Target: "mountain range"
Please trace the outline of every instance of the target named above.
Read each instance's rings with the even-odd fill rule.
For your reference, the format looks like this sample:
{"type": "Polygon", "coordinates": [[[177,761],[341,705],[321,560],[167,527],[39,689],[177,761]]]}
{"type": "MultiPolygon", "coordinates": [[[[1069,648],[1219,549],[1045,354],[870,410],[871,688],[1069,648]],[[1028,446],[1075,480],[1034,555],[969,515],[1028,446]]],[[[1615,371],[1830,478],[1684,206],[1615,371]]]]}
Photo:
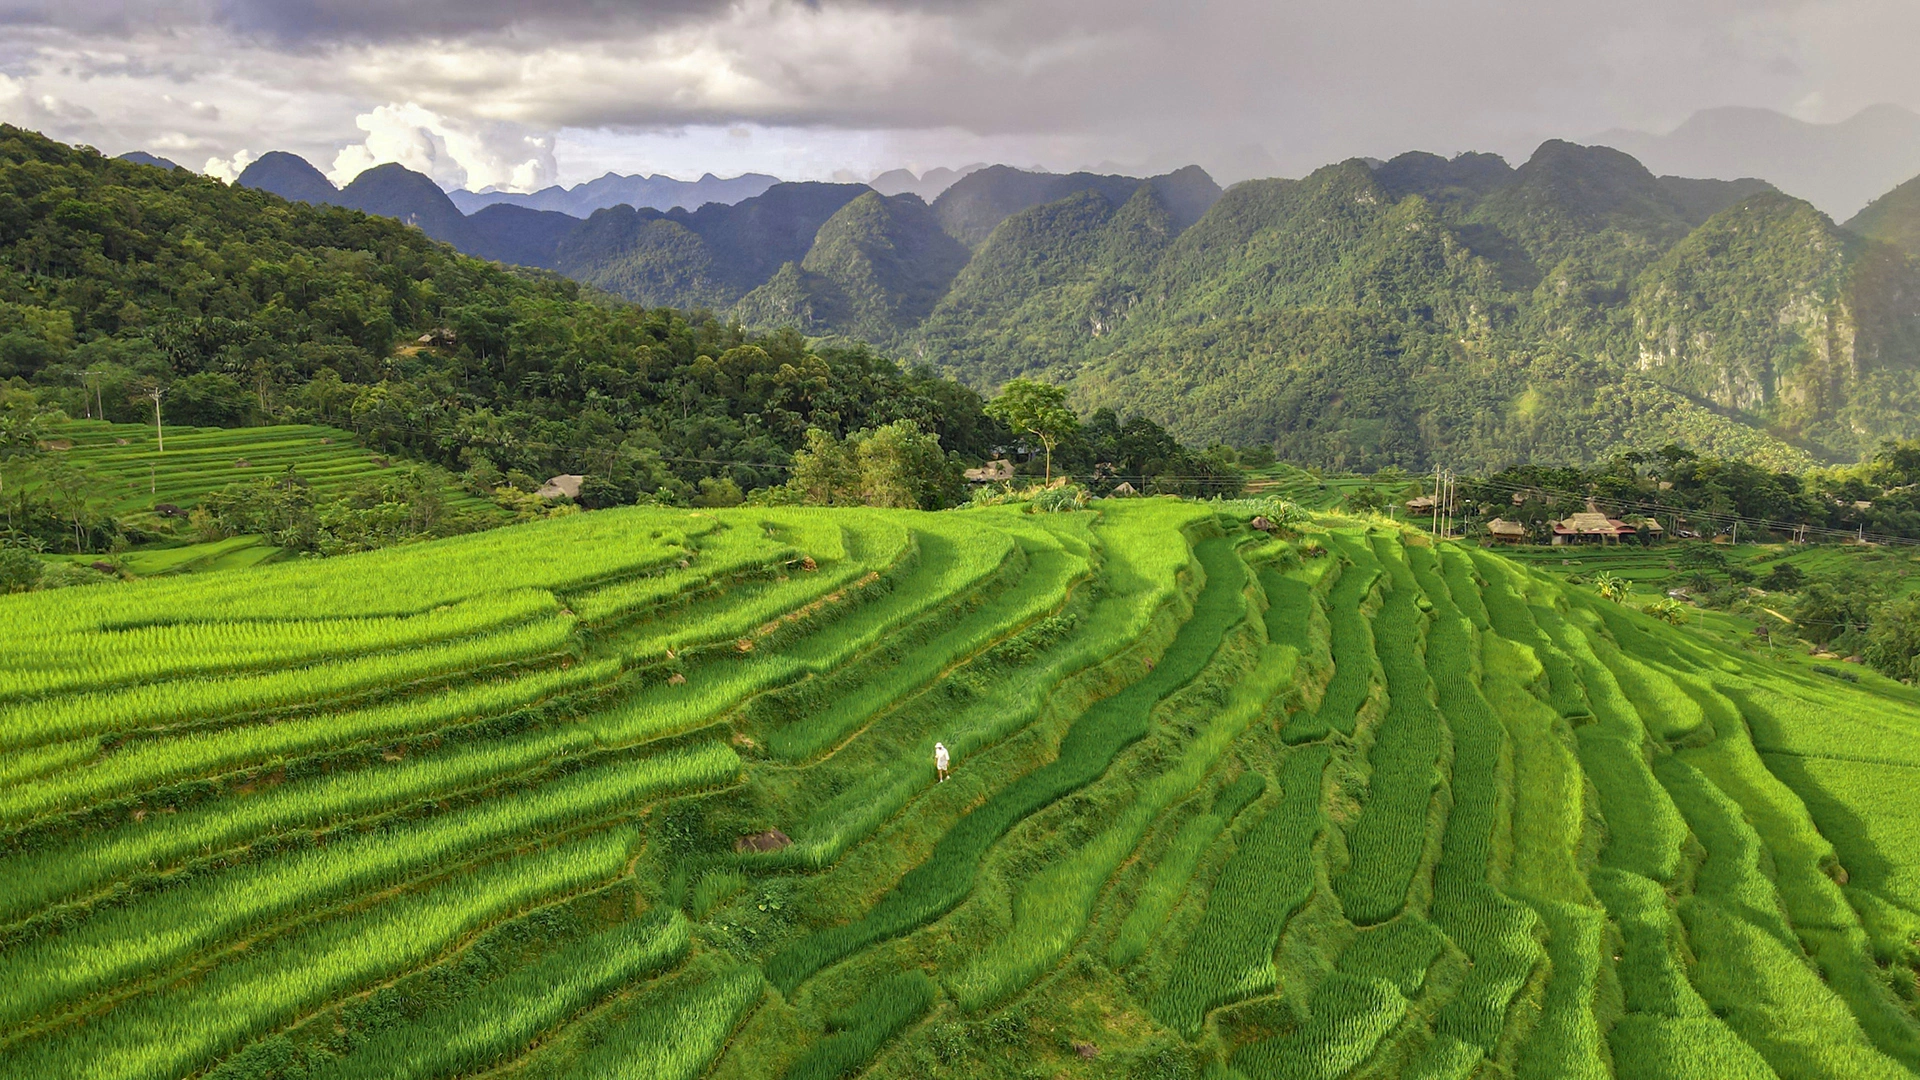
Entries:
{"type": "Polygon", "coordinates": [[[1338,162],[1301,179],[1245,181],[1224,192],[1196,166],[1155,177],[1038,173],[998,166],[968,172],[932,200],[857,184],[780,183],[738,203],[663,210],[617,205],[580,218],[501,203],[466,217],[428,178],[389,164],[333,193],[318,172],[269,154],[241,183],[399,218],[474,255],[556,271],[645,305],[707,310],[762,328],[793,326],[814,337],[864,340],[987,390],[1022,374],[1070,385],[1077,405],[1149,416],[1191,441],[1271,445],[1291,458],[1347,467],[1445,463],[1495,468],[1519,461],[1584,460],[1670,442],[1782,465],[1855,458],[1883,437],[1912,434],[1920,408],[1920,181],[1889,192],[1845,225],[1762,180],[1664,177],[1618,149],[1549,141],[1518,169],[1492,153],[1338,162]]]}
{"type": "Polygon", "coordinates": [[[1619,130],[1599,134],[1592,141],[1628,152],[1658,172],[1713,178],[1762,177],[1788,193],[1805,199],[1837,219],[1851,217],[1873,198],[1920,172],[1920,114],[1894,104],[1873,105],[1842,121],[1828,124],[1807,122],[1765,108],[1729,107],[1702,110],[1665,135],[1619,130]]]}
{"type": "Polygon", "coordinates": [[[473,214],[491,205],[510,205],[533,210],[558,212],[581,219],[600,209],[621,205],[664,210],[679,207],[693,210],[711,202],[731,204],[761,194],[780,181],[777,177],[753,173],[722,179],[709,173],[694,181],[684,181],[662,175],[621,175],[610,172],[596,179],[568,188],[553,185],[532,193],[450,191],[449,198],[462,213],[473,214]]]}

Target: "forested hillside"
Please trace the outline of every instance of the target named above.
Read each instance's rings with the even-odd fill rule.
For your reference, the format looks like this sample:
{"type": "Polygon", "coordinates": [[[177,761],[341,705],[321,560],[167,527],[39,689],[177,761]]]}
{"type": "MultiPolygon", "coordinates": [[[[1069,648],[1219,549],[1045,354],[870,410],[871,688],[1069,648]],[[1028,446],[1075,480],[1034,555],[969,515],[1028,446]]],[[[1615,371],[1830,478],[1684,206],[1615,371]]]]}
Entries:
{"type": "MultiPolygon", "coordinates": [[[[11,384],[73,416],[152,423],[157,389],[167,423],[223,427],[280,420],[347,427],[372,446],[466,473],[482,490],[512,474],[586,473],[597,479],[592,500],[617,504],[648,495],[682,500],[716,488],[721,499],[787,480],[786,468],[814,426],[838,437],[908,419],[945,449],[977,457],[1005,438],[972,391],[924,372],[910,372],[860,346],[813,347],[793,331],[753,336],[723,322],[595,299],[574,282],[463,258],[417,229],[347,209],[311,206],[187,173],[109,159],[0,125],[0,390],[11,384]]],[[[771,246],[785,224],[746,220],[714,232],[715,246],[769,260],[804,251],[813,233],[771,246]]],[[[372,170],[348,189],[412,182],[397,172],[372,170]]]]}
{"type": "Polygon", "coordinates": [[[1078,197],[1009,218],[985,245],[917,337],[927,360],[984,386],[1018,373],[1072,382],[1076,401],[1144,412],[1191,439],[1273,444],[1290,459],[1357,467],[1434,462],[1489,468],[1524,461],[1580,461],[1673,441],[1785,467],[1814,458],[1853,460],[1883,437],[1912,434],[1920,360],[1920,271],[1903,251],[1848,234],[1809,206],[1753,183],[1658,179],[1617,151],[1550,143],[1517,171],[1475,155],[1447,162],[1425,155],[1330,166],[1306,178],[1237,184],[1198,223],[1158,249],[1124,218],[1078,197]]]}

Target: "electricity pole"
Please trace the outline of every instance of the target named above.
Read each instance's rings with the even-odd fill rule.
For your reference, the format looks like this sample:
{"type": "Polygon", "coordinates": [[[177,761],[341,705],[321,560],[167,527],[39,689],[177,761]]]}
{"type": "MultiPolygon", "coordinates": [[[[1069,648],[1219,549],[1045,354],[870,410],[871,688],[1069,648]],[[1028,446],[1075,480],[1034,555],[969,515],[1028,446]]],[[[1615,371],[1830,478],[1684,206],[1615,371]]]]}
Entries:
{"type": "MultiPolygon", "coordinates": [[[[104,420],[104,407],[103,392],[100,381],[96,381],[94,388],[95,393],[99,398],[98,418],[104,420]]],[[[103,375],[104,372],[94,369],[89,369],[78,373],[83,377],[91,377],[103,375]]],[[[88,388],[83,384],[83,401],[87,401],[86,391],[88,388]]],[[[92,413],[92,403],[88,402],[89,412],[92,413]]],[[[89,419],[93,418],[90,414],[89,419]]]]}
{"type": "Polygon", "coordinates": [[[156,386],[149,391],[148,395],[153,403],[156,428],[156,436],[158,452],[164,453],[164,438],[161,417],[161,402],[165,392],[165,388],[156,386]]]}

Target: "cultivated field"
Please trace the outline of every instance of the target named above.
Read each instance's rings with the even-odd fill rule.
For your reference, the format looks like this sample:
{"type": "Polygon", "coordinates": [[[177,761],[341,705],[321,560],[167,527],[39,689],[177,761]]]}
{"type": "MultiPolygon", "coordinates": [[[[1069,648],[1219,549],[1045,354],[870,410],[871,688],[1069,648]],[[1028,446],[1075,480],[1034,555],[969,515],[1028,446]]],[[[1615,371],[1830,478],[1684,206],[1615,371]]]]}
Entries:
{"type": "MultiPolygon", "coordinates": [[[[165,448],[161,449],[152,426],[75,420],[60,426],[51,446],[66,447],[60,458],[101,480],[100,496],[111,501],[114,512],[144,511],[165,502],[190,510],[203,496],[230,483],[276,477],[295,467],[317,493],[331,493],[351,483],[378,478],[388,463],[362,447],[350,433],[315,425],[285,425],[245,428],[168,427],[164,430],[165,448]]],[[[453,505],[483,507],[490,503],[451,489],[447,496],[453,505]]]]}
{"type": "Polygon", "coordinates": [[[1101,501],[1094,512],[636,509],[598,512],[356,556],[0,599],[0,1078],[534,1078],[1133,1077],[1896,1078],[1920,1073],[1920,696],[1894,683],[1825,680],[1673,628],[1492,553],[1330,517],[1285,540],[1250,531],[1251,507],[1155,499],[1101,501]],[[952,750],[952,779],[935,782],[934,742],[952,750]]]}

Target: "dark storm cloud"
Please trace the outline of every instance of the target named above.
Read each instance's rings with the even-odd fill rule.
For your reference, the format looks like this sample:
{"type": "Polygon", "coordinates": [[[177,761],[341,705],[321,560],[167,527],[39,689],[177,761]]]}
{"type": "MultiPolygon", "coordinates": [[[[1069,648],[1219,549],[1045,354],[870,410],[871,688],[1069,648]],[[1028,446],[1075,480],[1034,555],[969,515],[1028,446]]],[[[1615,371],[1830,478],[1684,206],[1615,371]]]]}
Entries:
{"type": "Polygon", "coordinates": [[[115,103],[94,98],[146,77],[180,83],[197,73],[207,101],[246,116],[245,84],[269,93],[277,118],[353,138],[355,123],[380,106],[410,104],[473,127],[535,133],[577,128],[656,133],[690,125],[752,124],[836,131],[953,132],[1033,146],[1046,139],[1119,160],[1242,157],[1293,173],[1351,154],[1386,155],[1409,148],[1527,153],[1539,139],[1625,127],[1665,130],[1705,106],[1749,103],[1831,120],[1878,101],[1920,104],[1920,77],[1906,52],[1920,36],[1920,7],[1907,0],[1372,0],[706,0],[417,0],[63,0],[0,0],[0,76],[14,77],[16,101],[72,96],[106,117],[115,103]]]}
{"type": "Polygon", "coordinates": [[[418,3],[371,0],[220,0],[212,15],[220,24],[244,34],[259,35],[290,44],[373,41],[425,37],[447,40],[521,29],[536,37],[567,37],[590,32],[632,33],[682,19],[711,14],[725,8],[727,0],[650,0],[644,3],[620,3],[609,0],[552,0],[532,5],[519,0],[428,0],[418,3]]]}

